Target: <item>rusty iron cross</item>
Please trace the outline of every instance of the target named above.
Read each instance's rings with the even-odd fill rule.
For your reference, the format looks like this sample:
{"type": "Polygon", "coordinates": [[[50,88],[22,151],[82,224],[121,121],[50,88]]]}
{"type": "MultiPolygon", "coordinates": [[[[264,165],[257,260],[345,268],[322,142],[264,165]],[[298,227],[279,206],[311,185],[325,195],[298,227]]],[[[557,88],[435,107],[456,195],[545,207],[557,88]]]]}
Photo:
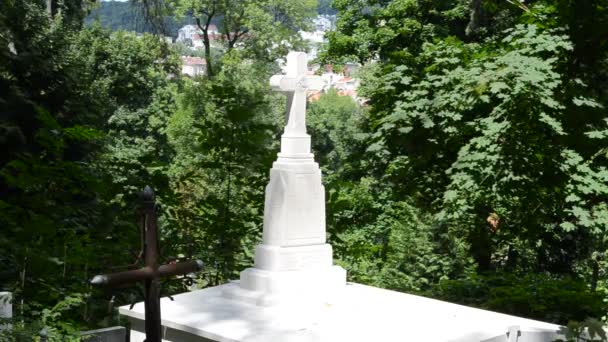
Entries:
{"type": "Polygon", "coordinates": [[[140,269],[94,276],[91,281],[92,285],[111,287],[116,287],[137,282],[144,281],[145,289],[144,293],[146,342],[161,342],[160,284],[160,279],[171,276],[188,274],[202,269],[203,263],[199,260],[188,261],[163,265],[158,264],[159,251],[157,219],[157,207],[152,187],[146,186],[142,194],[143,200],[143,205],[141,217],[141,225],[143,241],[142,249],[145,265],[140,269]]]}

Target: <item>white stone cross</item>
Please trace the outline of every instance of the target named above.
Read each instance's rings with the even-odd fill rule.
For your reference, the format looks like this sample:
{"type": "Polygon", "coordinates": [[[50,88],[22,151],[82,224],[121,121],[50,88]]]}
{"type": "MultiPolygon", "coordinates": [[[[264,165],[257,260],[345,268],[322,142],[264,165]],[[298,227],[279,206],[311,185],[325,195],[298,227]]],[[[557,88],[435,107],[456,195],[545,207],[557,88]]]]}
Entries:
{"type": "Polygon", "coordinates": [[[270,84],[274,90],[280,91],[288,93],[288,103],[287,105],[288,119],[284,134],[285,136],[294,137],[301,137],[306,136],[306,119],[305,121],[306,110],[307,90],[322,90],[324,86],[324,81],[318,76],[311,76],[307,75],[307,55],[303,52],[290,52],[287,57],[286,75],[276,75],[271,77],[270,84]]]}

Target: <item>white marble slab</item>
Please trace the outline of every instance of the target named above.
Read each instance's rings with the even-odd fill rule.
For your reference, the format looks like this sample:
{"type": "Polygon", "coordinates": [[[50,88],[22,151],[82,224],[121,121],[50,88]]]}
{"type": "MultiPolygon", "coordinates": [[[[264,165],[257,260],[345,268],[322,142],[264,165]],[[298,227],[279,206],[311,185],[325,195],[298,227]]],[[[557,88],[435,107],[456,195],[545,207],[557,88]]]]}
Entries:
{"type": "MultiPolygon", "coordinates": [[[[363,342],[380,341],[471,342],[488,340],[506,333],[511,326],[519,326],[523,329],[558,331],[559,326],[547,323],[468,307],[417,296],[356,284],[349,283],[332,303],[309,303],[266,307],[229,299],[221,294],[234,283],[173,296],[174,302],[166,298],[161,299],[162,317],[166,341],[178,342],[205,341],[233,342],[238,341],[256,342],[267,341],[292,342],[363,342]]],[[[130,311],[128,305],[119,309],[121,314],[131,319],[136,330],[143,331],[143,303],[139,303],[130,311]]],[[[135,332],[132,336],[132,342],[144,336],[135,332]]]]}

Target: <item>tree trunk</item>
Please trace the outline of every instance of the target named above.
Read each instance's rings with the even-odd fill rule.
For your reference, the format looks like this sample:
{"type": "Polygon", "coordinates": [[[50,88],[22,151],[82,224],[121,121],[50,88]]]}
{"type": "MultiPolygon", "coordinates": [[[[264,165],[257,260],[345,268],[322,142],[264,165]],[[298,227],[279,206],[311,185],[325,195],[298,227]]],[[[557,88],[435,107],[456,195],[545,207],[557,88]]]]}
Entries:
{"type": "MultiPolygon", "coordinates": [[[[469,238],[471,253],[477,265],[479,272],[483,273],[492,270],[492,265],[491,261],[492,257],[492,249],[491,226],[484,220],[479,220],[475,230],[471,232],[469,238]]],[[[478,209],[478,217],[482,218],[489,213],[493,212],[492,208],[485,207],[478,209]]]]}
{"type": "Polygon", "coordinates": [[[505,268],[510,271],[515,271],[516,269],[517,263],[517,259],[518,255],[513,245],[509,244],[508,249],[506,266],[505,268]]]}
{"type": "Polygon", "coordinates": [[[208,78],[213,76],[212,62],[211,58],[210,45],[208,30],[210,25],[213,14],[208,15],[208,16],[204,26],[201,23],[200,19],[196,17],[196,23],[199,28],[203,33],[203,41],[205,52],[206,69],[208,78]]]}
{"type": "Polygon", "coordinates": [[[238,41],[240,37],[245,36],[243,35],[247,34],[247,30],[241,31],[240,30],[237,30],[231,38],[229,34],[227,34],[228,39],[228,51],[232,50],[238,41]]]}
{"type": "Polygon", "coordinates": [[[53,18],[53,0],[46,0],[47,13],[48,13],[49,18],[53,18]]]}
{"type": "Polygon", "coordinates": [[[467,36],[474,36],[480,24],[482,7],[481,9],[481,0],[471,0],[470,5],[470,20],[466,28],[465,32],[467,36]]]}
{"type": "Polygon", "coordinates": [[[599,277],[599,261],[597,260],[592,260],[592,270],[591,289],[592,291],[596,291],[599,277]]]}

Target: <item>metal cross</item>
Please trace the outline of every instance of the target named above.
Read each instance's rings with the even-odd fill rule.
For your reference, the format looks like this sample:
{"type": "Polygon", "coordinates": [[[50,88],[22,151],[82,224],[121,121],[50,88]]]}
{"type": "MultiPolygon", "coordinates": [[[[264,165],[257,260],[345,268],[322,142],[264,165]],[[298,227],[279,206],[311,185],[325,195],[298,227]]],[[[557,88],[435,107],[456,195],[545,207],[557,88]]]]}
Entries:
{"type": "Polygon", "coordinates": [[[322,90],[324,86],[323,80],[318,76],[313,76],[307,75],[307,55],[303,52],[290,52],[287,57],[286,75],[276,75],[271,77],[270,81],[271,87],[275,90],[288,93],[288,100],[287,109],[288,117],[287,124],[285,128],[285,135],[297,137],[306,135],[306,123],[305,119],[307,94],[307,90],[322,90]]]}
{"type": "Polygon", "coordinates": [[[145,266],[140,269],[96,276],[91,280],[91,284],[99,286],[114,287],[141,281],[145,281],[145,320],[146,342],[161,342],[160,286],[159,282],[161,278],[191,273],[202,269],[203,265],[201,260],[188,261],[163,265],[158,264],[159,249],[158,245],[157,210],[154,193],[150,187],[146,186],[143,192],[143,205],[141,219],[141,226],[143,237],[143,253],[145,266]]]}

